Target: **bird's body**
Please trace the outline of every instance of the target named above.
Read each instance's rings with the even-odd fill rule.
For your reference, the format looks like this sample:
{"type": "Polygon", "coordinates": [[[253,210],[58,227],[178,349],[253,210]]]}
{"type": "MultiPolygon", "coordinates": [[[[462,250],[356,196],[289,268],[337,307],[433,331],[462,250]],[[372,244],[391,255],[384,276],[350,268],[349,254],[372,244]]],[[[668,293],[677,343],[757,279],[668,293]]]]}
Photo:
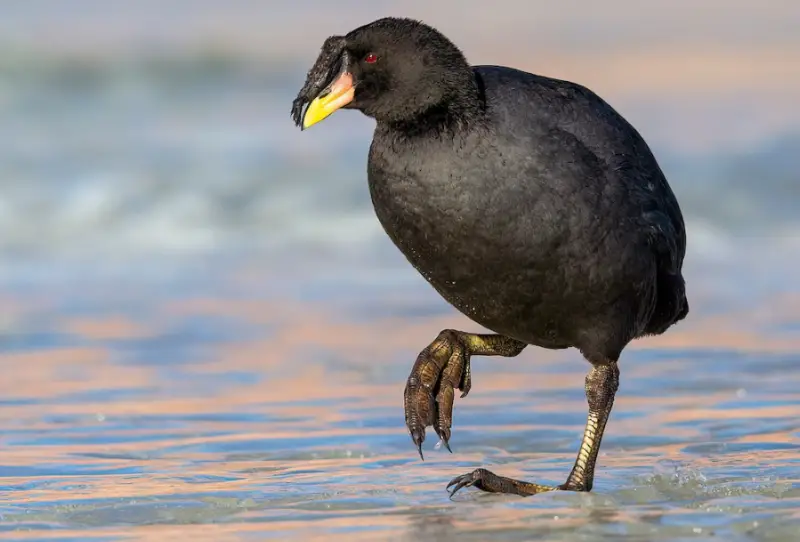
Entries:
{"type": "Polygon", "coordinates": [[[458,48],[434,28],[410,19],[384,18],[340,36],[329,37],[291,109],[296,123],[305,129],[341,108],[354,108],[377,120],[367,166],[369,188],[377,218],[395,245],[447,302],[495,335],[445,330],[420,354],[407,381],[404,397],[406,423],[421,456],[426,427],[431,425],[449,449],[455,388],[465,397],[471,388],[470,356],[516,356],[528,345],[557,349],[577,347],[592,366],[584,382],[589,410],[583,440],[573,469],[564,485],[548,486],[510,479],[479,469],[451,481],[453,493],[470,484],[486,491],[527,495],[553,490],[590,491],[602,436],[619,383],[618,358],[628,342],[643,335],[662,333],[689,313],[682,270],[687,240],[680,208],[652,152],[638,132],[606,102],[582,85],[499,66],[470,66],[458,48]]]}
{"type": "Polygon", "coordinates": [[[474,70],[483,92],[480,118],[449,131],[431,133],[380,122],[376,128],[368,162],[369,186],[376,214],[386,232],[412,264],[448,302],[476,322],[493,331],[533,345],[551,348],[581,347],[586,340],[596,341],[596,334],[614,334],[618,348],[646,332],[659,304],[677,308],[666,319],[678,319],[686,302],[681,280],[675,279],[659,290],[659,279],[670,282],[685,251],[684,225],[679,208],[649,148],[638,134],[611,106],[582,86],[502,67],[480,66],[474,70]]]}

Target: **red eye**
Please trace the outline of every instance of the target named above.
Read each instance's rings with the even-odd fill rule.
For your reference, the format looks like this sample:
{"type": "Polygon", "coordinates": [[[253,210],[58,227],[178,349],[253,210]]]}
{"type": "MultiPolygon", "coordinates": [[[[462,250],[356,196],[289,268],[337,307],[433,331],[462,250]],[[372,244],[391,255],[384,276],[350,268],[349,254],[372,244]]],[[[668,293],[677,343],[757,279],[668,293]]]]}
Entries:
{"type": "Polygon", "coordinates": [[[377,61],[378,57],[373,53],[369,53],[365,56],[364,61],[367,63],[374,63],[377,61]]]}

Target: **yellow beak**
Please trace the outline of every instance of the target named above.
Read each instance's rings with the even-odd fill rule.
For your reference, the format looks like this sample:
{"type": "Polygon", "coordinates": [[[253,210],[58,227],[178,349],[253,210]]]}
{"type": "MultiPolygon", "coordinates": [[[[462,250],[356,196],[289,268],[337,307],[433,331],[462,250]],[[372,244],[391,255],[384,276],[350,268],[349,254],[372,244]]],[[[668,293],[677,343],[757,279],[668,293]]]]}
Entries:
{"type": "Polygon", "coordinates": [[[330,86],[327,93],[316,98],[310,103],[303,118],[303,130],[323,120],[340,108],[346,105],[352,101],[354,97],[354,91],[353,78],[351,74],[345,71],[341,73],[337,79],[330,86]]]}

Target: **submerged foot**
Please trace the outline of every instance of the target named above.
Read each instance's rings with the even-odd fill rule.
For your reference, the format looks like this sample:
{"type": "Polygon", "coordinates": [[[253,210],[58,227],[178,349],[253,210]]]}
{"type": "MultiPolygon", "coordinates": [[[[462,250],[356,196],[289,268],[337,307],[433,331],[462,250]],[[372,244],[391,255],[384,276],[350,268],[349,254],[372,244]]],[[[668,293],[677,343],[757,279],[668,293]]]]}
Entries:
{"type": "Polygon", "coordinates": [[[495,493],[513,494],[523,496],[528,496],[561,489],[571,489],[564,486],[551,486],[532,483],[499,476],[483,468],[479,468],[469,473],[457,477],[451,480],[446,488],[450,493],[451,499],[460,489],[472,486],[483,491],[495,493]]]}
{"type": "Polygon", "coordinates": [[[560,490],[587,492],[592,490],[595,466],[605,427],[613,404],[613,400],[619,384],[619,371],[616,361],[599,359],[587,375],[585,385],[589,408],[588,416],[580,449],[573,468],[564,484],[557,486],[541,485],[500,476],[481,468],[451,480],[447,487],[451,497],[462,488],[472,486],[487,492],[512,494],[527,496],[549,491],[560,490]]]}

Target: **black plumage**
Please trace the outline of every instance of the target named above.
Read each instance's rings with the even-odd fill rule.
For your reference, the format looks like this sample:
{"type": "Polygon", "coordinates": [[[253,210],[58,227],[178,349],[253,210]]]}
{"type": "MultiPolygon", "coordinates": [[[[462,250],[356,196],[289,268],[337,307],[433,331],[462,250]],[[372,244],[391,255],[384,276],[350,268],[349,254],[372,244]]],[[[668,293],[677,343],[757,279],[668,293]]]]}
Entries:
{"type": "MultiPolygon", "coordinates": [[[[597,451],[618,383],[617,358],[628,343],[639,336],[662,333],[689,312],[681,270],[687,242],[680,207],[653,154],[639,133],[613,108],[585,86],[500,66],[470,66],[458,48],[434,28],[408,19],[385,18],[341,36],[330,37],[292,109],[296,123],[303,124],[305,105],[327,92],[323,88],[345,72],[352,82],[352,99],[342,107],[358,109],[377,121],[367,166],[369,188],[377,217],[391,240],[443,298],[468,317],[498,335],[479,335],[446,329],[419,357],[406,387],[406,420],[415,443],[421,448],[426,426],[432,426],[447,444],[450,434],[453,388],[470,391],[469,355],[517,355],[527,344],[554,349],[576,347],[593,366],[586,383],[590,412],[582,448],[570,478],[557,489],[590,490],[597,451]],[[331,55],[331,42],[341,48],[331,55]]],[[[452,481],[456,491],[467,484],[489,491],[529,494],[556,488],[511,480],[481,469],[452,481]]]]}

